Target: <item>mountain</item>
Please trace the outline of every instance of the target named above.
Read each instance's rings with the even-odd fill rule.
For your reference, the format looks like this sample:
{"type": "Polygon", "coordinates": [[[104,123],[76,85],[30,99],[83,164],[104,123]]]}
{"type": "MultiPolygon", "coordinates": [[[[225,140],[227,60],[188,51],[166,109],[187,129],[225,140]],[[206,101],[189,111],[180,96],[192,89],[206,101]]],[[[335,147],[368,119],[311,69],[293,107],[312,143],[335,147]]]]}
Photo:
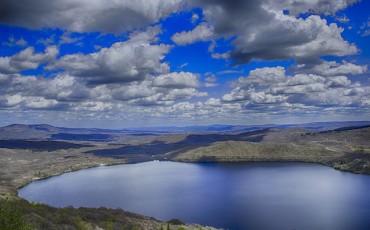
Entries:
{"type": "Polygon", "coordinates": [[[235,133],[239,133],[269,128],[276,128],[280,129],[291,128],[304,128],[310,130],[314,130],[321,131],[335,129],[343,127],[352,126],[359,126],[370,125],[370,121],[345,121],[343,122],[317,122],[298,124],[275,124],[253,125],[222,125],[218,124],[206,126],[186,126],[182,127],[174,126],[145,127],[139,127],[131,128],[127,129],[133,131],[158,132],[165,132],[174,133],[172,132],[181,133],[208,133],[212,132],[235,133]]]}
{"type": "Polygon", "coordinates": [[[120,133],[125,131],[123,130],[117,131],[117,130],[80,128],[73,128],[55,127],[50,125],[42,124],[31,125],[14,124],[0,128],[0,140],[26,139],[27,140],[77,140],[94,141],[105,140],[111,138],[113,138],[115,133],[120,133]]]}
{"type": "Polygon", "coordinates": [[[276,124],[254,125],[249,126],[241,125],[220,125],[218,124],[206,126],[191,126],[179,127],[173,126],[151,127],[141,127],[125,129],[116,129],[78,128],[73,128],[55,127],[50,125],[44,124],[27,125],[21,124],[14,124],[0,128],[0,140],[24,139],[27,140],[57,140],[80,141],[108,141],[122,138],[128,136],[138,137],[139,136],[155,136],[167,134],[237,134],[270,128],[280,129],[295,128],[303,128],[312,131],[322,131],[333,130],[345,127],[357,127],[370,125],[370,121],[349,121],[345,122],[318,122],[302,124],[288,124],[282,125],[276,124]]]}
{"type": "Polygon", "coordinates": [[[48,138],[51,134],[56,133],[57,133],[61,130],[53,126],[43,124],[37,125],[27,125],[17,124],[13,124],[8,126],[2,127],[0,129],[0,139],[44,139],[48,138]]]}

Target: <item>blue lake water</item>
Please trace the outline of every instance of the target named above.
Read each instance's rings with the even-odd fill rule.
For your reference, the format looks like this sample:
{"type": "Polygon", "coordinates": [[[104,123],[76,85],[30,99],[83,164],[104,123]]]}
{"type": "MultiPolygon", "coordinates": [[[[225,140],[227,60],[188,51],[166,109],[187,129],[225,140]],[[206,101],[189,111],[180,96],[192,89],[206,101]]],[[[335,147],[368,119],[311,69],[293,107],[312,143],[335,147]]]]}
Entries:
{"type": "Polygon", "coordinates": [[[319,165],[302,163],[260,163],[226,164],[198,164],[167,162],[148,162],[144,163],[94,168],[65,174],[44,180],[33,182],[19,190],[19,196],[28,200],[47,204],[58,207],[63,207],[71,205],[77,207],[97,207],[120,208],[164,220],[178,218],[188,223],[195,223],[227,229],[239,230],[250,229],[262,230],[266,229],[303,230],[321,229],[326,230],[364,230],[370,229],[370,176],[347,173],[319,165]]]}

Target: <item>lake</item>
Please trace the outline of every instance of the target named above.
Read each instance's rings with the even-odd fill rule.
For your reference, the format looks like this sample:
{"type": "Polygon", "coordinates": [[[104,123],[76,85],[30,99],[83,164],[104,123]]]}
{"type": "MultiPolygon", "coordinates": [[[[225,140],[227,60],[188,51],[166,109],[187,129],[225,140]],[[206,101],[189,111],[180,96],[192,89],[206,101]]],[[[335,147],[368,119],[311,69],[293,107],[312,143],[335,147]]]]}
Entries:
{"type": "Polygon", "coordinates": [[[304,230],[320,229],[327,230],[360,230],[370,229],[370,176],[342,172],[325,166],[305,163],[254,163],[232,164],[216,164],[210,163],[200,164],[153,161],[144,163],[92,168],[69,173],[43,180],[33,182],[19,190],[19,196],[25,199],[58,207],[63,207],[71,205],[75,207],[98,207],[119,208],[163,220],[178,218],[186,222],[235,230],[254,229],[261,230],[265,229],[304,230]]]}

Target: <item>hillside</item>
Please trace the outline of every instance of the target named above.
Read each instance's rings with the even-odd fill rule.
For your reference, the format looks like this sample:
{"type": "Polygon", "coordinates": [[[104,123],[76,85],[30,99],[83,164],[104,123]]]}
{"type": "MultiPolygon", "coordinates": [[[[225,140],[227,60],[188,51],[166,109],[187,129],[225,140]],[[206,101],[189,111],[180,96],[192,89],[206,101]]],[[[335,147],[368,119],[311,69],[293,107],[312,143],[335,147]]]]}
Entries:
{"type": "Polygon", "coordinates": [[[216,142],[209,146],[193,149],[176,155],[172,160],[187,162],[235,162],[258,161],[297,161],[318,163],[326,165],[342,170],[360,173],[370,174],[370,127],[355,127],[357,128],[335,130],[323,132],[309,132],[303,129],[288,129],[280,130],[272,129],[264,135],[260,142],[253,143],[249,142],[234,141],[216,142]]]}

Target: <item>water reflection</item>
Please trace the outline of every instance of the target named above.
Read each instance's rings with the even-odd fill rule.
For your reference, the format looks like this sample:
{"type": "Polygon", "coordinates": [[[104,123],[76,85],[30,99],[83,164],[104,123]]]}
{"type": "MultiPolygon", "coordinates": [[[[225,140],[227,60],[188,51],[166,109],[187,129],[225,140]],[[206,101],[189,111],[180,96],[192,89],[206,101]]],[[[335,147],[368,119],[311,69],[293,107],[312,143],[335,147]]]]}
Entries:
{"type": "Polygon", "coordinates": [[[337,230],[346,229],[370,229],[370,196],[368,192],[370,188],[370,177],[341,172],[324,166],[300,163],[259,163],[237,164],[189,164],[169,162],[150,162],[140,164],[102,167],[75,172],[32,183],[20,190],[18,195],[29,200],[40,202],[59,207],[71,205],[75,206],[120,208],[166,220],[176,217],[190,223],[197,223],[232,229],[333,229],[337,230]]]}

